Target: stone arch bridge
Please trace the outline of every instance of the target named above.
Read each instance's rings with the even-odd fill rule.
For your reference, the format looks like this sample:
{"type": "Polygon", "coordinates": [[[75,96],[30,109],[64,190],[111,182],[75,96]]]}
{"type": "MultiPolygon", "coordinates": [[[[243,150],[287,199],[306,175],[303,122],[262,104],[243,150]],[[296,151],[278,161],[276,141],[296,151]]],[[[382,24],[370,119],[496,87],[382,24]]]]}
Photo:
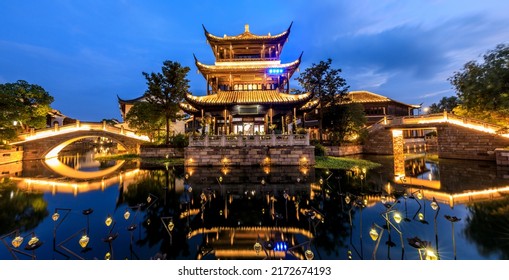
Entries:
{"type": "Polygon", "coordinates": [[[87,122],[82,123],[78,121],[77,123],[60,127],[56,125],[52,128],[33,131],[27,134],[20,135],[20,141],[11,144],[22,147],[23,151],[23,160],[29,160],[46,159],[56,157],[60,151],[68,145],[78,140],[93,137],[106,137],[115,141],[129,153],[139,153],[140,144],[149,141],[148,136],[139,135],[130,130],[109,125],[104,122],[101,123],[87,122]]]}
{"type": "Polygon", "coordinates": [[[504,148],[509,146],[509,133],[506,128],[482,122],[474,119],[461,117],[449,113],[445,113],[403,117],[391,119],[384,119],[370,127],[370,136],[367,143],[364,146],[363,152],[369,154],[378,154],[395,155],[414,152],[427,152],[425,132],[433,132],[434,149],[440,158],[495,161],[495,149],[500,148],[504,148]],[[423,148],[414,149],[419,140],[422,140],[423,148]],[[408,135],[416,132],[415,137],[408,135]]]}

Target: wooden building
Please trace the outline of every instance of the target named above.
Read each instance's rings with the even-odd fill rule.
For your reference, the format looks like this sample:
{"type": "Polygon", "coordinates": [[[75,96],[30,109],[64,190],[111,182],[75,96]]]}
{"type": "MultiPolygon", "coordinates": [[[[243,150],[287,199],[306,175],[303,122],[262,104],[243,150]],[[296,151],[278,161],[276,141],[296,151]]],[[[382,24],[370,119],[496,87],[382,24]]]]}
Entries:
{"type": "Polygon", "coordinates": [[[204,128],[205,132],[215,134],[264,134],[274,131],[278,133],[288,133],[289,124],[296,123],[296,119],[303,116],[304,110],[313,109],[305,104],[313,97],[311,93],[297,94],[290,94],[290,79],[298,68],[301,61],[302,54],[294,61],[287,63],[281,63],[280,56],[291,30],[291,23],[287,30],[279,34],[256,35],[250,32],[249,25],[245,25],[245,31],[239,35],[231,36],[217,36],[210,33],[203,27],[205,36],[215,57],[215,63],[211,65],[202,63],[195,56],[195,65],[206,80],[207,96],[196,96],[189,94],[185,97],[186,102],[180,104],[181,109],[191,115],[193,121],[189,122],[190,130],[196,130],[196,119],[204,128]]]}

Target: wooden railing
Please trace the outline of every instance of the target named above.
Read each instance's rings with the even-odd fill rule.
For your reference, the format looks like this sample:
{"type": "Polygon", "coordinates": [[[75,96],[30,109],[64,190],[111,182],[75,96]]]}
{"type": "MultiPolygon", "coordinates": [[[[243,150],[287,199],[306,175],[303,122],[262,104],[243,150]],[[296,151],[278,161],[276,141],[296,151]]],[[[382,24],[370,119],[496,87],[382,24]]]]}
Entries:
{"type": "Polygon", "coordinates": [[[199,136],[191,136],[189,140],[189,147],[232,147],[255,146],[309,146],[309,134],[268,134],[266,135],[219,135],[215,136],[211,135],[199,136]]]}

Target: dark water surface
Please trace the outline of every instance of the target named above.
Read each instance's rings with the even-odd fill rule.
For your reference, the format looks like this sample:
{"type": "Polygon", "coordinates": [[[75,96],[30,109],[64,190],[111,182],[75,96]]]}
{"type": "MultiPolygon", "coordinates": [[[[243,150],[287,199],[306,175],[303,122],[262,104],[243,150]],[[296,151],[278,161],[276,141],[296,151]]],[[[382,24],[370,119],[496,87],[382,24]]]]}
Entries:
{"type": "Polygon", "coordinates": [[[365,157],[384,165],[376,170],[329,171],[309,167],[187,168],[180,166],[161,166],[135,161],[96,162],[90,152],[61,156],[58,161],[47,162],[35,161],[12,164],[13,172],[1,179],[0,198],[0,259],[180,259],[351,259],[374,259],[413,260],[423,258],[474,260],[509,259],[509,183],[507,172],[488,162],[447,160],[433,160],[417,156],[405,161],[405,177],[395,178],[393,157],[365,157]],[[17,235],[25,237],[18,248],[13,247],[12,242],[17,235]],[[40,240],[27,245],[34,235],[40,240]],[[88,238],[88,242],[83,249],[79,244],[88,238]],[[379,237],[370,232],[371,228],[375,228],[379,237]],[[106,224],[107,217],[111,217],[111,224],[106,224]],[[55,211],[60,215],[53,221],[55,211]],[[398,212],[401,220],[393,218],[398,212]]]}

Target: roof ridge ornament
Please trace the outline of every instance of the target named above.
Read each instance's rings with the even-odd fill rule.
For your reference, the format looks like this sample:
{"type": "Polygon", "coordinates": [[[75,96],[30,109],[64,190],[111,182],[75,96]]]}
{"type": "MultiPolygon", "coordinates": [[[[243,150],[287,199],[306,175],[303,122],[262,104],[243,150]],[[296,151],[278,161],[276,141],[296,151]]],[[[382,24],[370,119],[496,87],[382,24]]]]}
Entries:
{"type": "Polygon", "coordinates": [[[245,26],[245,31],[243,32],[247,33],[250,33],[249,26],[249,24],[245,24],[244,28],[245,26]]]}

